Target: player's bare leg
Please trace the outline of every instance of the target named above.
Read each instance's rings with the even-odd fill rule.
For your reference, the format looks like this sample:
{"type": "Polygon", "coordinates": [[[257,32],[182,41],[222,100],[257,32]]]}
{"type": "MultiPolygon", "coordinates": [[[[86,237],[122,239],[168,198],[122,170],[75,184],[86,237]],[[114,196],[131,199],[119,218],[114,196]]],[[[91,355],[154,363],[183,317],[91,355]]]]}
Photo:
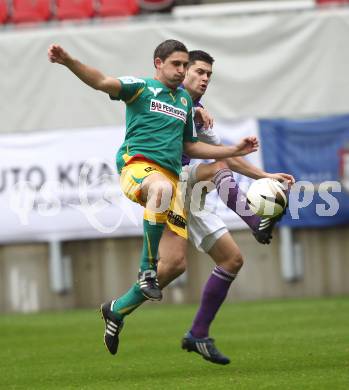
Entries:
{"type": "Polygon", "coordinates": [[[231,170],[229,169],[221,169],[216,174],[213,179],[215,185],[218,193],[223,202],[232,210],[237,213],[246,224],[251,228],[253,235],[260,244],[270,244],[272,238],[272,234],[275,224],[281,219],[283,214],[276,217],[262,217],[258,216],[250,209],[246,195],[239,187],[231,170]]]}
{"type": "Polygon", "coordinates": [[[159,284],[161,289],[165,287],[184,272],[186,268],[186,259],[187,241],[174,233],[166,227],[161,238],[159,248],[158,275],[159,284]]]}
{"type": "Polygon", "coordinates": [[[241,268],[243,264],[243,260],[240,249],[229,233],[225,233],[224,235],[217,240],[208,253],[214,261],[218,267],[222,267],[226,271],[233,274],[237,274],[241,268]]]}
{"type": "Polygon", "coordinates": [[[218,194],[226,205],[228,207],[238,215],[251,229],[253,234],[257,241],[263,244],[269,244],[272,238],[272,232],[275,225],[282,217],[270,218],[268,217],[262,218],[254,214],[248,205],[246,195],[240,188],[234,178],[233,172],[230,170],[226,161],[222,160],[207,164],[200,164],[196,171],[197,181],[213,181],[217,189],[218,194]]]}
{"type": "Polygon", "coordinates": [[[226,169],[229,167],[228,166],[224,160],[220,161],[216,161],[211,163],[205,163],[199,164],[196,170],[196,178],[198,182],[201,181],[210,181],[213,179],[217,172],[218,172],[222,169],[226,169]]]}

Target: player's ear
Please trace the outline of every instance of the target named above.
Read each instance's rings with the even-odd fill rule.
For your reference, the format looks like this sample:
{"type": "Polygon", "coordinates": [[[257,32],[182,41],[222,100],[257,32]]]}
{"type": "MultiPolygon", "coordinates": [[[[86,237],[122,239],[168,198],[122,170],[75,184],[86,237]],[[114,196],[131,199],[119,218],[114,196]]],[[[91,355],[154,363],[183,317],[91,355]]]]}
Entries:
{"type": "Polygon", "coordinates": [[[154,65],[156,69],[159,69],[162,63],[163,63],[161,59],[158,57],[156,57],[154,61],[154,65]]]}

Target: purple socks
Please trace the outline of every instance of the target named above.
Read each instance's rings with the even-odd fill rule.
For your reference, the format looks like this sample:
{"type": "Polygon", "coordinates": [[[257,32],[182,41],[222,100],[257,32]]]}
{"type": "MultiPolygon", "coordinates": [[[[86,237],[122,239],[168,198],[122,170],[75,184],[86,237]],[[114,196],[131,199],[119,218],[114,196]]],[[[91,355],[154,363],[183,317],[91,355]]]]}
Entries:
{"type": "Polygon", "coordinates": [[[239,215],[244,222],[254,231],[258,228],[261,218],[253,213],[250,209],[248,205],[246,196],[244,192],[240,189],[234,178],[233,174],[231,170],[226,168],[221,170],[217,172],[213,180],[214,184],[216,185],[217,191],[220,197],[227,207],[234,211],[238,215],[239,215]]]}
{"type": "Polygon", "coordinates": [[[216,266],[206,284],[202,293],[201,304],[193,323],[190,332],[194,338],[203,338],[208,337],[209,327],[226,296],[230,286],[236,275],[228,272],[218,266],[216,266]]]}

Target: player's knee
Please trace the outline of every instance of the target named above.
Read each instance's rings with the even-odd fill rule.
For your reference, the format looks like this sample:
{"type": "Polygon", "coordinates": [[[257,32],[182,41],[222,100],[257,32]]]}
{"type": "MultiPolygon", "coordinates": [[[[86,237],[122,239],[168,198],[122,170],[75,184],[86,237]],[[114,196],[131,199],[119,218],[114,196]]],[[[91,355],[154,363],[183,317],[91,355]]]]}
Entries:
{"type": "Polygon", "coordinates": [[[171,261],[171,271],[176,277],[184,273],[186,269],[186,259],[184,255],[181,254],[177,254],[179,255],[174,256],[171,261]]]}
{"type": "Polygon", "coordinates": [[[186,269],[186,260],[184,256],[172,256],[165,259],[160,257],[158,268],[158,276],[160,287],[163,288],[165,287],[174,280],[182,274],[186,269]]]}
{"type": "Polygon", "coordinates": [[[210,176],[209,179],[212,180],[215,175],[221,170],[224,169],[229,168],[227,164],[224,160],[219,160],[221,161],[217,161],[211,164],[210,163],[209,176],[210,176]]]}
{"type": "Polygon", "coordinates": [[[186,260],[184,256],[178,256],[175,261],[174,268],[175,266],[176,272],[179,276],[180,275],[184,273],[186,269],[186,260]]]}
{"type": "Polygon", "coordinates": [[[243,258],[241,253],[239,251],[232,256],[231,264],[235,271],[233,272],[236,272],[240,270],[243,265],[243,258]]]}
{"type": "Polygon", "coordinates": [[[219,170],[229,168],[228,165],[225,160],[220,160],[222,161],[216,161],[215,164],[215,169],[217,173],[219,170]]]}
{"type": "Polygon", "coordinates": [[[222,267],[228,272],[236,274],[242,268],[243,264],[243,258],[241,252],[237,252],[235,253],[234,253],[221,264],[219,265],[222,267]]]}

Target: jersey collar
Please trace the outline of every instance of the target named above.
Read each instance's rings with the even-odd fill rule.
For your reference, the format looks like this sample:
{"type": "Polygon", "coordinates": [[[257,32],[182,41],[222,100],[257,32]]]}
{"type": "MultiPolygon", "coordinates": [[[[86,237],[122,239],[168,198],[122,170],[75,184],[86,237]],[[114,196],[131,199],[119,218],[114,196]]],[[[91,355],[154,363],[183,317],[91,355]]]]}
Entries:
{"type": "Polygon", "coordinates": [[[157,85],[157,86],[162,87],[163,91],[168,92],[175,94],[180,90],[182,90],[182,86],[177,87],[177,89],[176,90],[172,90],[172,89],[168,87],[160,81],[157,79],[153,79],[154,81],[157,85]]]}

